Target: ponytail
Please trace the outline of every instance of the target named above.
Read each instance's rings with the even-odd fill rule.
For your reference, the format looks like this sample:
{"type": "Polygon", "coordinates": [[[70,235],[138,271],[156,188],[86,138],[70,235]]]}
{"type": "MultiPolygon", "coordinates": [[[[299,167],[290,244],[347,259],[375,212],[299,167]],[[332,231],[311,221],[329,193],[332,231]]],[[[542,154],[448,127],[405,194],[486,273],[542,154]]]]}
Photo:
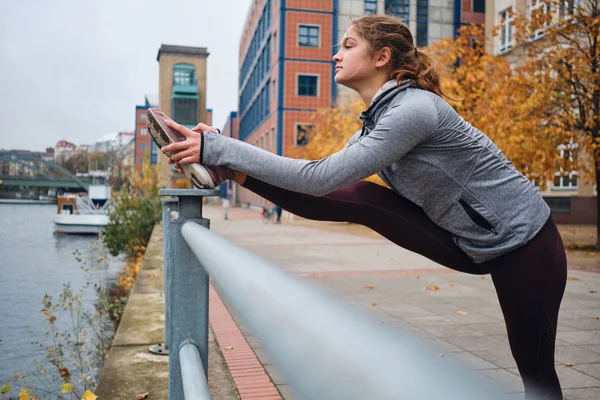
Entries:
{"type": "Polygon", "coordinates": [[[354,20],[351,24],[369,44],[372,53],[387,46],[391,52],[391,59],[390,64],[391,68],[390,79],[394,79],[400,83],[406,80],[411,80],[420,88],[434,93],[440,96],[448,97],[442,92],[440,73],[435,59],[426,49],[418,49],[414,44],[412,35],[408,27],[399,19],[390,15],[367,15],[354,20]]]}

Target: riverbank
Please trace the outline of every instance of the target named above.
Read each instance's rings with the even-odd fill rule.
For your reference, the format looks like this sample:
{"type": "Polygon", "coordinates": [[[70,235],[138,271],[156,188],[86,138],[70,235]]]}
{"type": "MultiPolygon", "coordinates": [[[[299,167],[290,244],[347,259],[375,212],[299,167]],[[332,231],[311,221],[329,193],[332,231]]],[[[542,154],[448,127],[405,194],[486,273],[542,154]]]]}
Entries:
{"type": "MultiPolygon", "coordinates": [[[[95,392],[99,399],[124,400],[136,399],[139,394],[149,393],[148,398],[157,399],[168,399],[168,356],[151,354],[148,350],[150,345],[164,342],[164,312],[165,300],[163,286],[162,228],[158,224],[154,229],[135,283],[133,287],[122,318],[95,392]]],[[[209,389],[213,398],[223,400],[236,400],[238,397],[222,355],[216,343],[212,329],[209,329],[209,389]]]]}

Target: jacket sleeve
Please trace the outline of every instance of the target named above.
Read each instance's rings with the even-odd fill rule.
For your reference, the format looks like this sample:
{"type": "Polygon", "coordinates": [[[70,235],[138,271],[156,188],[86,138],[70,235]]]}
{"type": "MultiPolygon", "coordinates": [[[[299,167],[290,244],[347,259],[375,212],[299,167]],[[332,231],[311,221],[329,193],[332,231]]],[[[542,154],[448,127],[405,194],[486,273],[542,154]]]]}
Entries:
{"type": "Polygon", "coordinates": [[[429,138],[438,128],[437,112],[432,100],[426,98],[430,101],[411,102],[390,107],[380,119],[375,127],[366,137],[323,159],[312,161],[279,156],[241,141],[209,132],[204,132],[201,163],[206,165],[225,166],[245,173],[257,179],[288,190],[312,195],[321,196],[360,180],[380,171],[397,161],[415,146],[429,138]]]}

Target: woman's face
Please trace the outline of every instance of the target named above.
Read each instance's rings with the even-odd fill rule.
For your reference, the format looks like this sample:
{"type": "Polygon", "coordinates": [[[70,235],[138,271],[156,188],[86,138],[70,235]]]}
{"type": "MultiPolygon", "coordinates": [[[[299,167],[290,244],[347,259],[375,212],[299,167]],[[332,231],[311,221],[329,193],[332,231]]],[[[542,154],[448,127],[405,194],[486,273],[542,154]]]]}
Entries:
{"type": "Polygon", "coordinates": [[[335,82],[354,89],[362,82],[369,80],[376,74],[377,70],[375,66],[376,60],[368,54],[368,43],[360,35],[354,26],[350,26],[346,32],[341,42],[341,48],[333,58],[336,66],[335,71],[335,82]]]}

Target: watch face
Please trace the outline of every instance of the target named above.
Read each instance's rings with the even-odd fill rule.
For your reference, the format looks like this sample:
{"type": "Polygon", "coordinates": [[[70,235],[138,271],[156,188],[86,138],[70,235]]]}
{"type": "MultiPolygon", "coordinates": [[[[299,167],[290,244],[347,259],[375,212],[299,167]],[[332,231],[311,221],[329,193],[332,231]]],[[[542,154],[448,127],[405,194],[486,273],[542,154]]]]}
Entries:
{"type": "Polygon", "coordinates": [[[153,138],[159,147],[165,146],[171,143],[185,140],[185,136],[165,124],[165,121],[172,120],[167,116],[158,108],[152,108],[147,111],[149,132],[150,132],[153,138]]]}

